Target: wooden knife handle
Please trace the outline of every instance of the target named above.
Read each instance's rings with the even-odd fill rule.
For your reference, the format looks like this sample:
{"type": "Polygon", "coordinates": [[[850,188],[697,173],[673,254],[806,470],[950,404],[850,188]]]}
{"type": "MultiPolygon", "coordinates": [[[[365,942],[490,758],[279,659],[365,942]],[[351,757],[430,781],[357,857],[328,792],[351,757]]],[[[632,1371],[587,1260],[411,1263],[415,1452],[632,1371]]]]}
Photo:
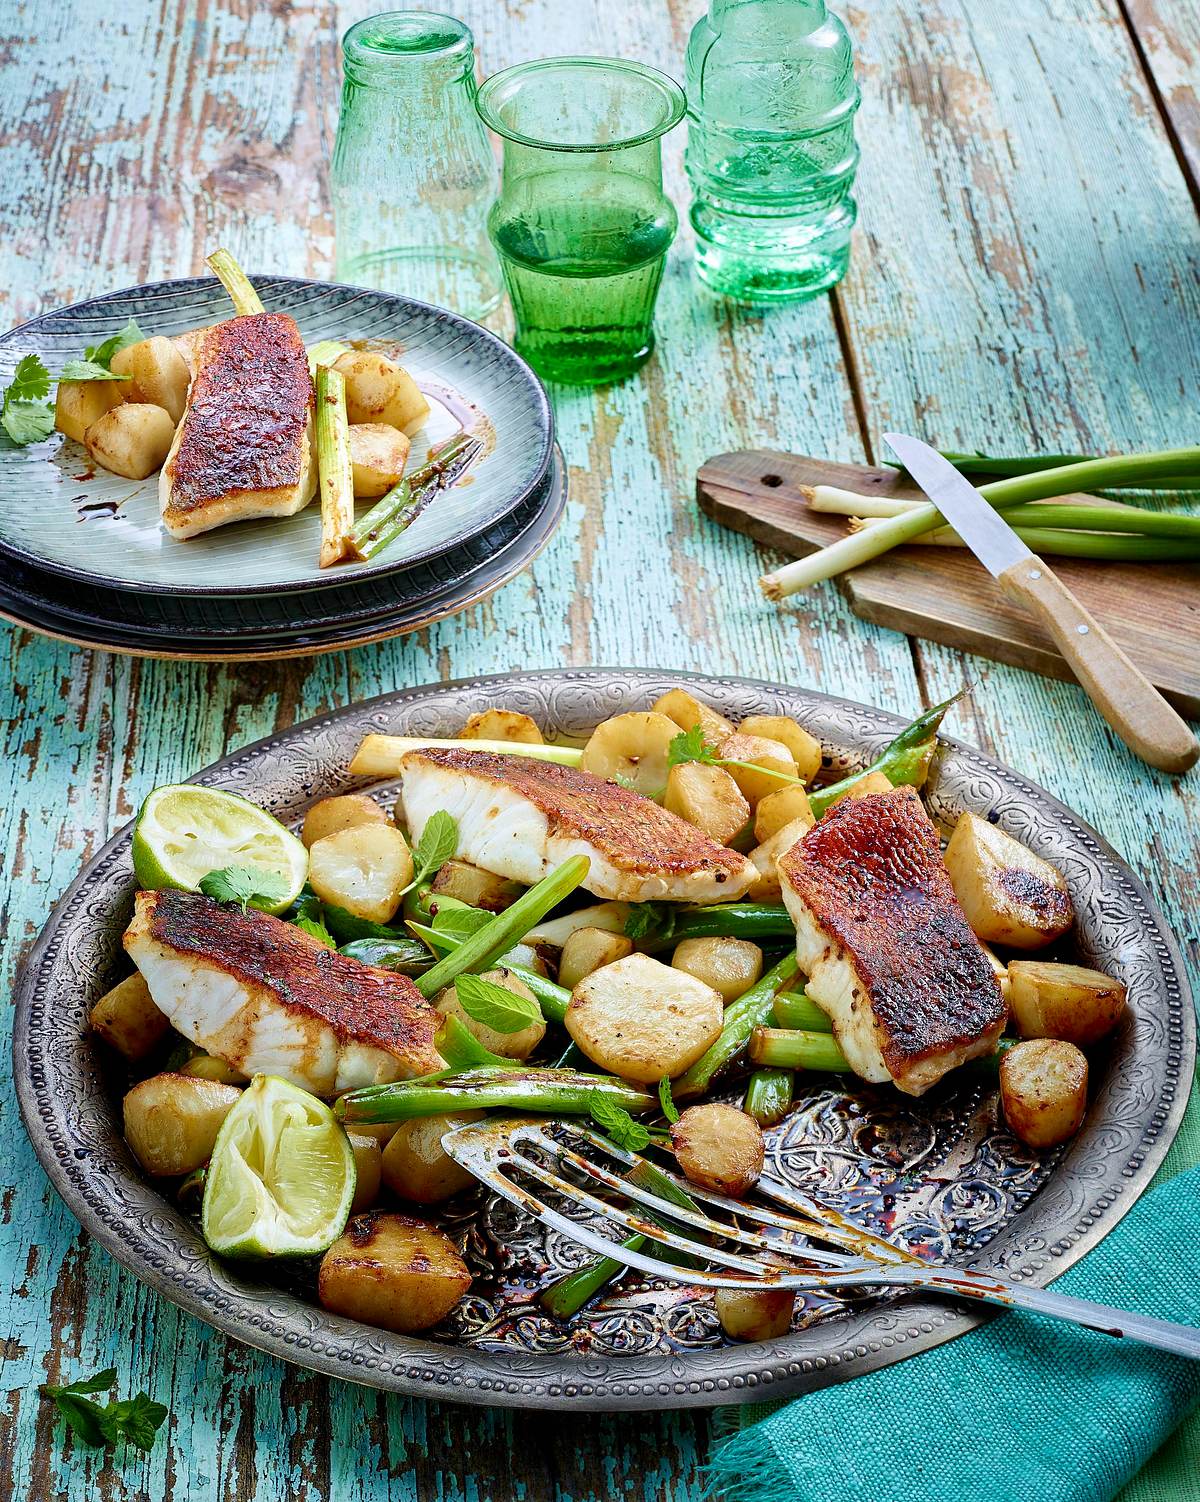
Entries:
{"type": "Polygon", "coordinates": [[[1041,558],[1032,555],[998,575],[998,582],[1009,597],[1026,607],[1043,623],[1082,686],[1111,727],[1134,752],[1152,766],[1178,775],[1200,760],[1200,744],[1188,726],[1041,558]]]}

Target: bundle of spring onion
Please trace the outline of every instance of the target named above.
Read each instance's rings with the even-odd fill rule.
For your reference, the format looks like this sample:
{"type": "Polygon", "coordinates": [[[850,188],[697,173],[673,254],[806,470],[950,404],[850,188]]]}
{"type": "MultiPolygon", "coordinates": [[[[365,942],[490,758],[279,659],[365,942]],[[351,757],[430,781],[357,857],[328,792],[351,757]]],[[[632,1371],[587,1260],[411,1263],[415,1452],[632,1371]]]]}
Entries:
{"type": "MultiPolygon", "coordinates": [[[[979,493],[1000,510],[1029,547],[1037,553],[1111,561],[1200,561],[1200,516],[1158,512],[1127,504],[1043,506],[1038,503],[1082,492],[1123,489],[1179,491],[1200,488],[1200,446],[1139,455],[1046,460],[947,455],[967,472],[1001,473],[1003,477],[979,487],[979,493]]],[[[953,546],[962,544],[932,504],[862,495],[832,487],[815,487],[806,496],[813,509],[851,517],[850,535],[760,578],[760,586],[768,599],[779,600],[878,557],[897,546],[917,542],[953,546]]]]}

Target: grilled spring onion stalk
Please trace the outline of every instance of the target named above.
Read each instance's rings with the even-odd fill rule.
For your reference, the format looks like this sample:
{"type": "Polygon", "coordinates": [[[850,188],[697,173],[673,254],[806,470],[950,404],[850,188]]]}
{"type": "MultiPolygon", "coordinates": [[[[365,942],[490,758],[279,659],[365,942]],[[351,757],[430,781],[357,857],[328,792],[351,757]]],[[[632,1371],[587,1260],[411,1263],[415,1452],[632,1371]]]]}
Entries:
{"type": "Polygon", "coordinates": [[[832,1022],[825,1012],[802,991],[783,992],[776,997],[773,1008],[774,1024],[779,1028],[803,1030],[817,1032],[832,1032],[832,1022]]]}
{"type": "Polygon", "coordinates": [[[253,286],[232,254],[221,247],[208,257],[206,263],[219,280],[233,302],[236,314],[242,316],[260,314],[265,311],[263,303],[253,286]]]}
{"type": "MultiPolygon", "coordinates": [[[[1200,447],[1138,455],[1091,460],[1004,479],[980,487],[980,494],[999,509],[1026,502],[1047,499],[1066,494],[1130,486],[1155,487],[1164,479],[1190,474],[1200,479],[1200,447]]],[[[945,520],[933,505],[927,503],[912,511],[890,519],[879,526],[848,536],[805,558],[799,559],[759,579],[760,587],[768,599],[781,600],[817,582],[860,565],[945,524],[945,520]]]]}
{"type": "Polygon", "coordinates": [[[370,509],[353,530],[351,541],[353,557],[368,561],[396,538],[413,520],[438,491],[452,488],[483,450],[482,440],[461,432],[449,440],[427,464],[404,477],[370,509]]]}
{"type": "Polygon", "coordinates": [[[319,566],[323,569],[354,555],[350,537],[354,527],[354,496],[344,378],[341,373],[325,365],[318,365],[316,375],[316,444],[320,485],[321,535],[319,566]]]}
{"type": "Polygon", "coordinates": [[[541,918],[579,886],[588,873],[590,863],[586,856],[574,856],[530,888],[507,909],[469,936],[415,982],[424,996],[431,997],[461,974],[485,970],[514,946],[541,918]]]}
{"type": "Polygon", "coordinates": [[[750,1115],[763,1127],[775,1125],[785,1117],[793,1102],[795,1079],[794,1073],[791,1069],[759,1068],[752,1074],[748,1083],[743,1108],[750,1115]]]}
{"type": "Polygon", "coordinates": [[[435,1038],[435,1046],[445,1062],[449,1070],[457,1072],[485,1067],[503,1071],[523,1068],[520,1062],[494,1054],[484,1046],[457,1016],[450,1015],[444,1021],[435,1038]]]}
{"type": "MultiPolygon", "coordinates": [[[[535,996],[547,1021],[560,1023],[564,1021],[571,995],[570,991],[545,977],[522,966],[505,963],[504,968],[512,975],[523,982],[535,996]]],[[[464,942],[462,936],[439,931],[411,921],[409,928],[436,953],[444,956],[457,950],[464,942]]]]}
{"type": "Polygon", "coordinates": [[[386,1085],[369,1087],[343,1095],[334,1105],[335,1115],[349,1126],[356,1122],[384,1123],[467,1110],[495,1108],[560,1115],[588,1115],[593,1102],[602,1098],[633,1114],[644,1114],[659,1107],[657,1096],[612,1076],[521,1065],[513,1067],[486,1066],[386,1085]]]}
{"type": "Polygon", "coordinates": [[[757,1066],[791,1070],[802,1069],[835,1072],[849,1072],[849,1064],[831,1033],[757,1026],[752,1030],[748,1050],[750,1061],[757,1066]]]}
{"type": "MultiPolygon", "coordinates": [[[[546,1310],[563,1320],[576,1313],[605,1286],[626,1271],[625,1265],[609,1257],[599,1257],[552,1283],[539,1296],[539,1301],[546,1310]]],[[[696,1202],[669,1177],[647,1160],[640,1158],[625,1176],[630,1183],[686,1209],[700,1211],[696,1202]]],[[[677,1232],[685,1228],[669,1224],[648,1207],[639,1205],[639,1213],[657,1224],[677,1232]]],[[[646,1236],[636,1234],[620,1243],[627,1250],[639,1250],[646,1242],[646,1236]]],[[[672,1247],[656,1245],[656,1254],[664,1260],[675,1260],[677,1256],[672,1247]]]]}
{"type": "Polygon", "coordinates": [[[318,365],[327,365],[332,366],[341,355],[351,352],[351,346],[336,340],[322,340],[307,349],[310,374],[315,381],[318,365]]]}
{"type": "Polygon", "coordinates": [[[479,740],[425,738],[369,734],[363,739],[350,764],[350,775],[385,778],[400,775],[402,758],[410,751],[439,748],[457,748],[500,754],[518,755],[575,767],[579,766],[583,754],[581,748],[552,744],[533,744],[479,740]]]}
{"type": "Polygon", "coordinates": [[[743,1053],[755,1028],[769,1022],[776,995],[794,981],[799,968],[794,953],[789,953],[763,975],[757,983],[725,1009],[721,1034],[699,1059],[672,1084],[672,1094],[676,1100],[703,1093],[718,1073],[727,1067],[743,1053]]]}
{"type": "Polygon", "coordinates": [[[910,785],[919,787],[924,783],[937,742],[937,733],[946,712],[970,690],[964,690],[946,701],[934,706],[912,721],[884,750],[870,766],[831,785],[814,789],[808,794],[813,815],[819,819],[832,802],[870,772],[881,771],[894,786],[910,785]]]}

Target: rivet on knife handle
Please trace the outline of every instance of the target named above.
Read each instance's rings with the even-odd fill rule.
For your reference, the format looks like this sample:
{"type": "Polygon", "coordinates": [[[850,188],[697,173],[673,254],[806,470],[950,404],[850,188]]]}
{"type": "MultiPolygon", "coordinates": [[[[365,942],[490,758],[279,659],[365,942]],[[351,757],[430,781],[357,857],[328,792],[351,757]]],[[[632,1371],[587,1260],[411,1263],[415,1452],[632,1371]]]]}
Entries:
{"type": "Polygon", "coordinates": [[[1114,731],[1140,757],[1160,770],[1178,774],[1186,771],[1200,759],[1200,742],[1182,719],[1039,556],[1031,554],[996,576],[1007,595],[1033,612],[1041,620],[1083,687],[1114,731]]]}

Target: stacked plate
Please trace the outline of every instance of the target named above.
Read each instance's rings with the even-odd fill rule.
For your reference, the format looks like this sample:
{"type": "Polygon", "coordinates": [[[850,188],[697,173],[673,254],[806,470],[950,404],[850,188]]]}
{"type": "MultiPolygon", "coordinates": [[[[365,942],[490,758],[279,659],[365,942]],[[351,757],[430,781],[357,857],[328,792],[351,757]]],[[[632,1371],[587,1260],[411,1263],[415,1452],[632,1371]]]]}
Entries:
{"type": "MultiPolygon", "coordinates": [[[[453,313],[382,292],[273,276],[254,279],[266,309],[294,316],[307,346],[330,338],[378,349],[406,366],[431,401],[431,421],[413,439],[410,467],[423,463],[429,450],[464,425],[486,437],[485,453],[459,485],[437,495],[406,530],[370,562],[318,569],[320,510],[316,503],[292,518],[239,522],[181,543],[160,527],[157,475],[139,483],[97,469],[81,446],[58,435],[29,448],[0,447],[0,614],[16,624],[87,646],[140,655],[205,660],[252,660],[332,651],[417,629],[483,599],[527,566],[551,537],[566,502],[566,480],[546,393],[531,369],[495,335],[453,313]]],[[[21,356],[37,353],[52,372],[136,319],[143,334],[174,336],[231,317],[229,299],[215,279],[163,282],[116,293],[45,315],[0,338],[0,385],[6,387],[21,356]]]]}

